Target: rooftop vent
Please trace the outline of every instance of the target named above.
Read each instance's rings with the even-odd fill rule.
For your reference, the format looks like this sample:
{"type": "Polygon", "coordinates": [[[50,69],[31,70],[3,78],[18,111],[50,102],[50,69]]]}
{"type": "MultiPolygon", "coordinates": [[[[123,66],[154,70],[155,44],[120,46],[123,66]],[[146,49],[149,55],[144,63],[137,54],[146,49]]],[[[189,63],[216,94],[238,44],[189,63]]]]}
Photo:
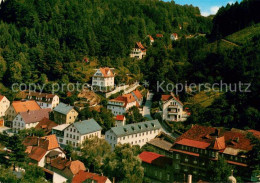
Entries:
{"type": "Polygon", "coordinates": [[[140,125],[138,125],[139,129],[142,129],[142,126],[140,125]]]}
{"type": "Polygon", "coordinates": [[[148,128],[148,125],[146,124],[143,125],[147,128],[148,128]]]}
{"type": "Polygon", "coordinates": [[[151,123],[152,127],[155,127],[155,124],[153,123],[151,123]]]}
{"type": "Polygon", "coordinates": [[[134,131],[135,130],[134,126],[131,126],[132,130],[134,131]]]}
{"type": "Polygon", "coordinates": [[[123,128],[126,133],[127,131],[127,129],[125,128],[123,128]]]}

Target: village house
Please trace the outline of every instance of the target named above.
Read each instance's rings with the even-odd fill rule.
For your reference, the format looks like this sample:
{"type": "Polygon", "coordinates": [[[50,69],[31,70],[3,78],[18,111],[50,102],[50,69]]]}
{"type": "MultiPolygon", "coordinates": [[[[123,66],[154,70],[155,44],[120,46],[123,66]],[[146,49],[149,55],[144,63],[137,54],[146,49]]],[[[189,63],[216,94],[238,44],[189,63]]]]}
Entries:
{"type": "Polygon", "coordinates": [[[185,121],[189,115],[189,114],[190,113],[183,109],[183,104],[173,93],[169,95],[162,95],[160,103],[160,107],[162,111],[162,118],[163,120],[172,121],[178,122],[185,121]]]}
{"type": "Polygon", "coordinates": [[[82,170],[80,171],[73,177],[72,182],[73,183],[111,183],[111,182],[108,177],[103,176],[103,174],[100,175],[95,173],[87,172],[82,170]]]}
{"type": "Polygon", "coordinates": [[[59,139],[59,143],[65,145],[71,144],[74,147],[78,147],[88,138],[96,137],[101,138],[101,131],[102,129],[100,125],[93,119],[88,119],[90,120],[86,120],[73,123],[67,126],[62,125],[64,126],[61,127],[57,126],[51,131],[55,134],[56,134],[59,139]],[[61,130],[62,128],[62,132],[61,130]]]}
{"type": "Polygon", "coordinates": [[[6,96],[0,95],[0,118],[4,116],[5,116],[5,114],[10,105],[10,101],[5,97],[6,96]]]}
{"type": "Polygon", "coordinates": [[[134,95],[131,92],[130,94],[126,94],[121,96],[118,96],[117,98],[109,100],[108,102],[107,109],[111,110],[111,111],[115,116],[120,115],[122,115],[126,113],[131,107],[135,106],[139,107],[139,103],[136,99],[134,95]]]}
{"type": "Polygon", "coordinates": [[[154,43],[154,39],[151,35],[147,35],[147,37],[148,37],[150,42],[150,46],[154,43]]]}
{"type": "Polygon", "coordinates": [[[33,136],[29,137],[26,137],[23,142],[23,143],[26,147],[26,152],[31,162],[36,164],[41,167],[44,167],[46,163],[47,159],[51,159],[59,157],[65,158],[65,154],[64,152],[60,147],[57,141],[57,139],[55,135],[48,135],[50,136],[38,137],[33,136]]]}
{"type": "Polygon", "coordinates": [[[116,127],[120,126],[124,126],[126,121],[126,119],[124,115],[117,115],[115,118],[115,125],[116,127]]]}
{"type": "Polygon", "coordinates": [[[131,54],[130,52],[130,57],[133,58],[141,59],[145,57],[146,55],[146,50],[144,46],[143,46],[141,42],[136,42],[134,49],[133,47],[131,54]]]}
{"type": "Polygon", "coordinates": [[[54,159],[47,160],[44,169],[45,172],[49,178],[50,181],[54,183],[58,183],[71,182],[74,176],[78,174],[81,171],[86,171],[86,169],[85,164],[78,160],[74,161],[69,160],[64,157],[60,157],[60,156],[54,159]]]}
{"type": "Polygon", "coordinates": [[[156,38],[163,38],[163,34],[156,34],[156,38]]]}
{"type": "Polygon", "coordinates": [[[101,91],[107,92],[112,90],[113,88],[114,90],[114,79],[115,75],[113,71],[115,69],[111,68],[106,67],[102,68],[96,69],[96,71],[93,77],[92,78],[92,85],[96,90],[101,91]]]}
{"type": "Polygon", "coordinates": [[[54,121],[59,124],[69,124],[74,123],[78,115],[78,113],[74,108],[73,106],[68,105],[61,102],[62,103],[59,103],[57,107],[55,107],[53,111],[54,113],[54,121]]]}
{"type": "Polygon", "coordinates": [[[223,128],[207,127],[205,126],[195,125],[187,131],[176,140],[171,149],[173,161],[174,168],[174,172],[182,176],[180,179],[180,181],[184,174],[191,174],[197,180],[207,176],[206,172],[210,161],[217,161],[221,157],[225,159],[229,165],[236,167],[235,169],[239,170],[239,174],[243,177],[243,174],[248,167],[247,163],[247,159],[245,153],[251,150],[253,146],[250,141],[247,137],[248,131],[239,130],[235,129],[227,130],[223,128]]]}
{"type": "Polygon", "coordinates": [[[178,39],[178,34],[177,33],[173,33],[170,35],[170,39],[173,41],[179,40],[178,39]]]}
{"type": "Polygon", "coordinates": [[[33,128],[44,118],[49,118],[49,112],[52,110],[49,108],[45,108],[47,109],[42,109],[31,111],[29,110],[25,112],[20,112],[15,118],[12,123],[12,126],[13,132],[18,133],[18,131],[25,129],[33,128]]]}
{"type": "Polygon", "coordinates": [[[53,121],[48,119],[49,118],[43,118],[35,127],[36,130],[43,130],[45,135],[50,135],[52,131],[52,128],[58,126],[58,124],[53,121]]]}
{"type": "Polygon", "coordinates": [[[23,100],[21,101],[13,101],[13,102],[10,106],[6,112],[6,117],[7,121],[11,121],[12,122],[19,113],[24,112],[38,110],[42,109],[41,108],[37,103],[36,101],[32,100],[26,100],[28,101],[23,100]]]}
{"type": "Polygon", "coordinates": [[[59,102],[59,97],[57,95],[45,93],[35,92],[28,92],[28,91],[24,94],[26,94],[26,99],[33,100],[34,100],[38,103],[40,107],[44,109],[45,108],[50,108],[51,110],[56,107],[59,104],[60,100],[59,102]]]}
{"type": "Polygon", "coordinates": [[[64,139],[64,129],[68,127],[70,124],[63,124],[59,125],[55,127],[52,128],[52,134],[55,134],[57,138],[59,144],[62,145],[63,145],[64,139]]]}
{"type": "Polygon", "coordinates": [[[153,120],[151,121],[147,121],[138,123],[130,124],[124,126],[114,127],[109,130],[105,133],[105,139],[114,149],[117,144],[123,144],[128,143],[132,145],[138,145],[141,147],[156,136],[161,132],[162,128],[158,120],[153,120]]]}
{"type": "Polygon", "coordinates": [[[12,132],[11,128],[5,126],[5,120],[2,118],[0,118],[0,133],[4,133],[5,132],[9,134],[9,136],[12,132]]]}
{"type": "Polygon", "coordinates": [[[158,153],[144,151],[140,155],[139,153],[139,157],[142,162],[142,166],[144,169],[144,177],[148,179],[152,182],[159,182],[170,183],[174,182],[174,178],[172,172],[172,159],[163,155],[157,154],[158,153]]]}

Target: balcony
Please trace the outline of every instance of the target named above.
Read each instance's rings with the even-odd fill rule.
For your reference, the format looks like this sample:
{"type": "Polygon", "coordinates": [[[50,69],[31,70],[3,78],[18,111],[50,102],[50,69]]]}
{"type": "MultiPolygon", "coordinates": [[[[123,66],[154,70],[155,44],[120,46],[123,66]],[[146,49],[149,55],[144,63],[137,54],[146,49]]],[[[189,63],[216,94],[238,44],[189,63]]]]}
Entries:
{"type": "Polygon", "coordinates": [[[179,107],[176,105],[169,105],[168,108],[173,109],[177,109],[179,107]]]}
{"type": "Polygon", "coordinates": [[[168,115],[177,115],[179,113],[176,111],[168,111],[168,115]]]}

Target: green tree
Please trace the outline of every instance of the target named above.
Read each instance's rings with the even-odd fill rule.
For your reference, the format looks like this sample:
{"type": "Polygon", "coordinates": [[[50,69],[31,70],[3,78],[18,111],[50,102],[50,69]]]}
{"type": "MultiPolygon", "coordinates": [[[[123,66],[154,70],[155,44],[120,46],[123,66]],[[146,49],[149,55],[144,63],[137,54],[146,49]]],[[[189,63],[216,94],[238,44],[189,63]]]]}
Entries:
{"type": "Polygon", "coordinates": [[[121,145],[117,145],[114,150],[109,156],[105,158],[104,163],[104,173],[110,177],[111,178],[115,177],[115,180],[119,182],[125,182],[125,183],[129,182],[133,182],[140,183],[143,181],[144,171],[141,165],[141,161],[140,160],[135,154],[135,149],[132,148],[130,144],[125,144],[121,145]]]}
{"type": "Polygon", "coordinates": [[[0,79],[1,81],[7,69],[6,61],[5,61],[3,57],[0,56],[0,70],[1,70],[0,75],[0,79]]]}

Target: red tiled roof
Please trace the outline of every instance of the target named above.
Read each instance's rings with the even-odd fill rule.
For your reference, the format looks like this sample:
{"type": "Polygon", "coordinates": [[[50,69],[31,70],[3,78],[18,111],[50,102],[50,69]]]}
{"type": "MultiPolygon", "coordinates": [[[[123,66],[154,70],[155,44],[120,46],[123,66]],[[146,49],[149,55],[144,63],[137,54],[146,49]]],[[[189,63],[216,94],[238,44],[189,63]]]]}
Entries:
{"type": "Polygon", "coordinates": [[[106,182],[108,178],[104,176],[99,175],[94,173],[87,172],[80,170],[82,171],[77,172],[79,173],[75,175],[72,180],[72,183],[82,183],[86,181],[87,180],[93,180],[97,183],[104,183],[106,182]]]}
{"type": "Polygon", "coordinates": [[[185,151],[184,151],[177,149],[171,149],[171,151],[183,153],[185,154],[194,156],[199,157],[199,155],[200,154],[191,152],[185,151]]]}
{"type": "Polygon", "coordinates": [[[166,165],[171,165],[172,163],[172,159],[164,156],[165,155],[162,155],[152,152],[145,151],[140,154],[139,153],[139,157],[142,161],[143,162],[155,165],[162,167],[164,167],[166,165]]]}
{"type": "Polygon", "coordinates": [[[134,92],[133,90],[134,95],[139,99],[142,99],[143,97],[139,90],[135,90],[134,92]]]}
{"type": "Polygon", "coordinates": [[[59,148],[59,145],[55,134],[54,134],[40,138],[48,141],[48,145],[47,150],[56,149],[54,148],[59,148]]]}
{"type": "Polygon", "coordinates": [[[156,34],[156,37],[159,38],[163,37],[163,34],[156,34]]]}
{"type": "Polygon", "coordinates": [[[151,41],[155,39],[150,35],[148,35],[151,41]]]}
{"type": "Polygon", "coordinates": [[[247,165],[243,163],[236,162],[227,160],[227,163],[240,166],[247,167],[247,165]]]}
{"type": "Polygon", "coordinates": [[[176,142],[176,144],[184,145],[187,146],[194,147],[202,149],[206,149],[210,144],[210,143],[193,140],[187,139],[181,139],[181,140],[176,142]]]}
{"type": "Polygon", "coordinates": [[[4,97],[3,95],[0,95],[0,103],[4,97]]]}
{"type": "Polygon", "coordinates": [[[222,148],[223,148],[223,144],[223,140],[225,140],[225,147],[231,147],[237,149],[245,150],[248,151],[252,149],[252,145],[250,144],[250,140],[246,137],[246,133],[244,133],[236,131],[227,131],[221,128],[207,127],[206,126],[194,125],[194,126],[179,137],[176,141],[176,143],[183,139],[188,139],[196,141],[204,142],[209,143],[214,145],[211,146],[214,146],[215,140],[217,137],[221,137],[224,136],[224,139],[220,139],[222,142],[218,142],[218,146],[222,148]]]}
{"type": "Polygon", "coordinates": [[[215,139],[212,149],[218,150],[222,150],[225,149],[226,145],[225,144],[225,137],[223,136],[221,137],[219,137],[215,139]]]}
{"type": "Polygon", "coordinates": [[[44,148],[38,147],[32,147],[32,149],[29,155],[30,158],[39,162],[43,157],[46,153],[47,152],[44,148]]]}
{"type": "Polygon", "coordinates": [[[162,101],[167,101],[173,96],[169,95],[162,95],[161,98],[162,101]]]}
{"type": "Polygon", "coordinates": [[[109,100],[111,101],[120,102],[124,103],[124,107],[127,107],[125,106],[129,103],[135,102],[136,100],[134,96],[130,93],[128,94],[126,94],[122,96],[118,96],[117,98],[109,100]]]}
{"type": "Polygon", "coordinates": [[[57,124],[53,121],[52,121],[47,118],[43,118],[36,126],[35,129],[43,129],[46,134],[49,134],[51,132],[52,128],[58,125],[59,124],[57,124]]]}
{"type": "Polygon", "coordinates": [[[45,108],[47,109],[42,109],[31,111],[29,110],[25,112],[21,112],[20,114],[26,124],[38,122],[42,120],[44,118],[49,118],[49,112],[51,112],[51,109],[49,108],[45,108]]]}
{"type": "Polygon", "coordinates": [[[116,118],[117,121],[123,121],[125,117],[124,115],[117,115],[116,118]]]}
{"type": "Polygon", "coordinates": [[[29,101],[14,101],[12,104],[13,107],[17,114],[18,113],[23,112],[27,112],[28,110],[32,111],[36,110],[40,110],[41,109],[39,105],[38,105],[36,101],[32,100],[27,100],[29,101]]]}
{"type": "Polygon", "coordinates": [[[246,131],[250,132],[254,134],[253,135],[257,138],[260,138],[260,131],[255,130],[251,129],[246,131]]]}
{"type": "Polygon", "coordinates": [[[176,33],[172,33],[172,34],[174,37],[178,37],[178,34],[176,33]]]}
{"type": "Polygon", "coordinates": [[[111,69],[107,67],[103,67],[105,68],[99,68],[99,69],[105,78],[106,77],[113,77],[114,75],[111,69]]]}
{"type": "Polygon", "coordinates": [[[53,94],[44,93],[36,92],[30,92],[26,93],[27,95],[28,96],[33,96],[41,98],[53,99],[52,98],[56,96],[53,94]]]}
{"type": "Polygon", "coordinates": [[[136,42],[137,47],[140,49],[142,50],[140,51],[146,51],[145,47],[143,46],[141,42],[136,42]]]}

